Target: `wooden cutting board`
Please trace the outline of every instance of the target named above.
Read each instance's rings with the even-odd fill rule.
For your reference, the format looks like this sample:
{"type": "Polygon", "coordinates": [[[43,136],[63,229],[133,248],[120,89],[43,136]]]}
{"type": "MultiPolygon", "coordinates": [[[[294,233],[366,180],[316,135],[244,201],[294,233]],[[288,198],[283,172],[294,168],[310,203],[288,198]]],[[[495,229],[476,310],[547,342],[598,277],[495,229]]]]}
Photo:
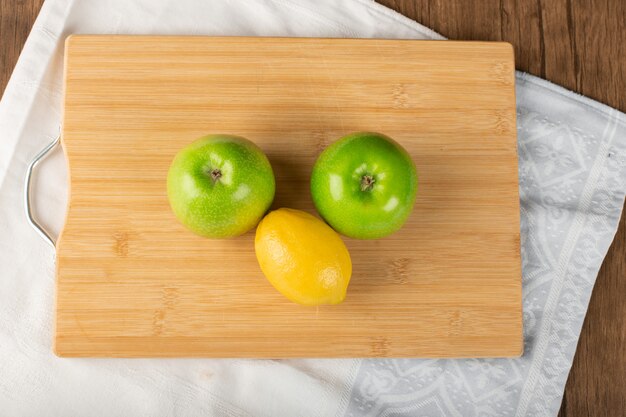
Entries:
{"type": "Polygon", "coordinates": [[[348,357],[502,357],[522,354],[520,238],[513,53],[510,44],[477,42],[324,39],[97,36],[72,36],[66,41],[63,144],[69,163],[71,193],[66,224],[57,245],[57,290],[55,352],[62,356],[348,357]],[[278,180],[274,207],[292,207],[314,213],[308,183],[312,164],[324,147],[347,133],[366,130],[380,131],[396,139],[411,153],[421,175],[416,209],[403,229],[391,237],[373,241],[345,240],[352,255],[354,271],[345,303],[337,306],[303,307],[286,301],[263,277],[254,256],[253,232],[231,240],[208,240],[192,234],[176,221],[168,205],[165,182],[169,165],[178,150],[206,133],[232,133],[250,138],[268,154],[278,180]]]}

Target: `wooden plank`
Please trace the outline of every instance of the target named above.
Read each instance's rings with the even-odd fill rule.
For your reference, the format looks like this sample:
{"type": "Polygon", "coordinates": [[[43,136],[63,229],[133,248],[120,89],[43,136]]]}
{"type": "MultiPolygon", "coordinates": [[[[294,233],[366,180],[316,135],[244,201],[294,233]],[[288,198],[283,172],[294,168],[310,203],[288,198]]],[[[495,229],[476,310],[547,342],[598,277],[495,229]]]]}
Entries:
{"type": "MultiPolygon", "coordinates": [[[[598,277],[565,395],[560,417],[599,416],[609,412],[623,414],[626,407],[621,387],[626,383],[624,347],[624,305],[620,299],[626,283],[622,278],[626,260],[623,256],[626,239],[626,217],[623,216],[615,239],[598,277]]],[[[626,112],[624,91],[626,78],[618,69],[624,66],[625,55],[618,53],[625,41],[626,32],[620,30],[624,14],[624,2],[617,0],[594,2],[590,9],[589,1],[558,0],[569,5],[565,14],[557,15],[555,19],[568,22],[568,30],[576,33],[576,39],[564,38],[558,47],[573,49],[576,64],[567,68],[563,74],[566,78],[573,72],[576,84],[567,86],[626,112]]],[[[537,18],[531,21],[523,11],[537,6],[537,0],[527,0],[515,2],[523,7],[511,8],[499,1],[474,3],[476,7],[487,7],[501,10],[500,18],[481,14],[470,20],[459,12],[454,13],[445,8],[428,13],[436,1],[418,0],[384,0],[386,5],[430,27],[435,27],[429,16],[437,14],[445,15],[438,21],[460,21],[459,28],[474,31],[482,28],[496,34],[501,24],[504,29],[502,39],[514,43],[518,68],[539,75],[539,70],[530,67],[534,63],[540,63],[544,56],[537,46],[541,43],[530,35],[539,28],[537,18]]],[[[0,92],[3,89],[43,0],[27,0],[17,3],[12,0],[0,0],[0,42],[5,58],[0,59],[0,92]]],[[[435,28],[447,36],[452,36],[444,27],[435,28]]],[[[463,3],[463,0],[447,0],[444,4],[463,3]]],[[[550,38],[556,35],[544,33],[544,38],[550,38]]]]}
{"type": "Polygon", "coordinates": [[[8,82],[13,69],[32,26],[44,0],[29,0],[25,1],[5,0],[0,0],[0,96],[2,96],[5,87],[8,82]]]}
{"type": "MultiPolygon", "coordinates": [[[[626,2],[619,0],[558,0],[554,1],[538,0],[513,1],[509,0],[491,0],[471,3],[461,0],[384,0],[378,1],[452,39],[498,40],[511,42],[514,46],[517,68],[542,77],[626,112],[626,71],[626,54],[622,53],[626,38],[623,26],[626,14],[626,2]]],[[[560,417],[626,415],[626,399],[622,387],[626,385],[626,357],[623,353],[626,348],[626,306],[621,297],[626,291],[626,282],[623,278],[626,270],[626,216],[622,215],[617,233],[597,278],[563,400],[560,417]]]]}
{"type": "MultiPolygon", "coordinates": [[[[622,388],[626,383],[625,358],[623,351],[626,344],[625,337],[624,305],[619,297],[626,289],[626,281],[622,279],[626,265],[624,254],[626,241],[626,217],[622,216],[618,232],[598,277],[566,390],[560,417],[599,416],[609,413],[624,414],[626,410],[622,388]]],[[[563,75],[569,78],[571,73],[577,84],[565,84],[576,91],[586,94],[626,112],[626,96],[620,93],[626,89],[626,78],[619,68],[624,66],[625,55],[618,53],[625,42],[626,33],[622,29],[625,3],[620,0],[594,2],[590,9],[589,1],[558,0],[569,5],[564,13],[553,18],[567,22],[568,30],[575,33],[575,37],[562,38],[557,47],[572,49],[575,58],[574,65],[565,69],[563,75]]],[[[512,3],[522,5],[512,8],[500,1],[474,3],[475,7],[487,7],[501,12],[499,17],[487,14],[468,19],[459,11],[453,12],[445,8],[430,13],[431,6],[436,4],[436,0],[384,0],[386,5],[430,27],[435,27],[429,16],[439,14],[445,16],[438,21],[458,21],[460,30],[476,31],[482,29],[494,34],[502,27],[502,38],[489,38],[508,41],[514,44],[518,68],[539,75],[539,71],[530,66],[534,63],[540,63],[544,56],[539,49],[540,41],[532,36],[538,29],[538,19],[529,20],[524,11],[538,6],[537,0],[525,0],[512,3]]],[[[0,93],[3,89],[43,0],[27,0],[17,3],[12,0],[0,0],[0,42],[5,58],[0,59],[0,93]]],[[[443,26],[435,29],[448,36],[453,36],[443,26]]],[[[444,4],[466,3],[462,0],[447,0],[444,4]]],[[[553,38],[556,34],[544,33],[544,38],[553,38]]]]}
{"type": "Polygon", "coordinates": [[[513,60],[511,46],[502,43],[313,39],[74,36],[66,44],[66,85],[63,143],[70,167],[71,194],[67,222],[57,247],[57,285],[56,352],[64,356],[356,357],[379,356],[468,357],[519,356],[522,348],[519,225],[513,60]],[[277,293],[262,276],[253,252],[252,233],[236,239],[218,241],[200,238],[185,230],[173,217],[166,198],[165,176],[175,152],[196,138],[210,132],[236,133],[250,138],[262,147],[274,166],[277,179],[276,207],[284,206],[313,211],[307,184],[311,166],[323,147],[346,133],[362,130],[382,131],[397,139],[411,153],[421,173],[417,206],[403,231],[379,241],[346,240],[353,258],[354,275],[344,304],[310,309],[292,304],[277,293]]]}

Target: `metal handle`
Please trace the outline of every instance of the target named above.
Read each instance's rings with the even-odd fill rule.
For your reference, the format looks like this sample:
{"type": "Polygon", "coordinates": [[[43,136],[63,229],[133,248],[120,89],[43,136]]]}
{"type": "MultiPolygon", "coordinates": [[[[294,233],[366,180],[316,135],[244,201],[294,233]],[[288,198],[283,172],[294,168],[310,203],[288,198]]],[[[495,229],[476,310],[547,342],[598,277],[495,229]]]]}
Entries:
{"type": "Polygon", "coordinates": [[[30,225],[54,248],[55,246],[55,240],[51,237],[50,233],[33,218],[31,206],[30,189],[30,184],[33,171],[40,161],[53,149],[60,143],[60,134],[54,141],[49,144],[39,153],[35,157],[28,167],[25,179],[24,203],[26,215],[30,225]]]}

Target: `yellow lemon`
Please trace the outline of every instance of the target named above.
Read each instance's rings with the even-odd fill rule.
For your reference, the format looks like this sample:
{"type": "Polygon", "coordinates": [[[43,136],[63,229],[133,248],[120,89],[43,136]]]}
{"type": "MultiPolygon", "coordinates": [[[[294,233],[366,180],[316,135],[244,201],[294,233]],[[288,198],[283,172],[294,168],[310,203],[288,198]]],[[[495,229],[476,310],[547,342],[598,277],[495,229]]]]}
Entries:
{"type": "Polygon", "coordinates": [[[285,208],[281,208],[268,214],[257,227],[255,242],[256,255],[262,271],[273,286],[289,300],[304,305],[337,304],[344,300],[352,271],[352,266],[349,252],[338,234],[326,224],[317,218],[303,211],[285,208]]]}

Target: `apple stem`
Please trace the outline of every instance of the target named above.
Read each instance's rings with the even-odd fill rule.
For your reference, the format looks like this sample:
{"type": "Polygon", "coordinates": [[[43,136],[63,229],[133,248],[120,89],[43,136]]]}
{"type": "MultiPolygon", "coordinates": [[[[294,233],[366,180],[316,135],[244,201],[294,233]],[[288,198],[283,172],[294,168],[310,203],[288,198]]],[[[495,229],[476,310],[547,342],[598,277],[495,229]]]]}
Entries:
{"type": "Polygon", "coordinates": [[[375,179],[370,175],[364,175],[361,180],[360,187],[362,192],[363,191],[368,191],[372,190],[375,182],[375,179]]]}
{"type": "Polygon", "coordinates": [[[210,171],[211,180],[212,179],[214,183],[218,181],[222,176],[222,174],[220,170],[218,169],[214,169],[210,171]]]}

